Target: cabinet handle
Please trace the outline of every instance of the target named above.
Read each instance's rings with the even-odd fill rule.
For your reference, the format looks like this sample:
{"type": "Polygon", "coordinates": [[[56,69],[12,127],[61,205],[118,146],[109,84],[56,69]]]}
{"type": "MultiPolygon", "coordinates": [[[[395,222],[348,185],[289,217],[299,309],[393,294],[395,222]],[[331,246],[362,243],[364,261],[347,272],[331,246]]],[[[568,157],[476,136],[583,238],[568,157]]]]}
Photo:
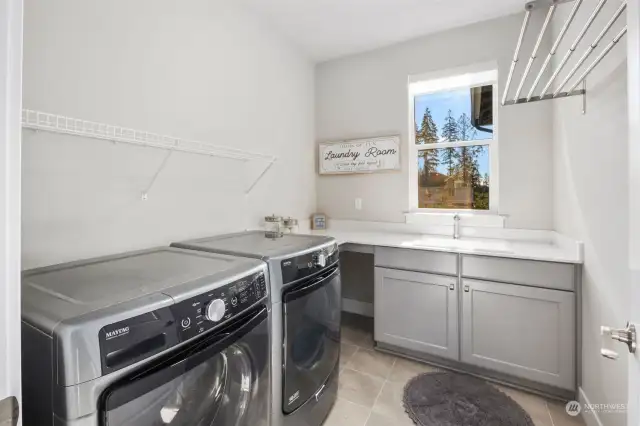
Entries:
{"type": "Polygon", "coordinates": [[[470,289],[469,285],[465,285],[464,287],[464,291],[467,292],[471,291],[470,290],[470,289]]]}
{"type": "Polygon", "coordinates": [[[451,283],[449,287],[449,288],[451,291],[455,290],[455,284],[451,283]]]}

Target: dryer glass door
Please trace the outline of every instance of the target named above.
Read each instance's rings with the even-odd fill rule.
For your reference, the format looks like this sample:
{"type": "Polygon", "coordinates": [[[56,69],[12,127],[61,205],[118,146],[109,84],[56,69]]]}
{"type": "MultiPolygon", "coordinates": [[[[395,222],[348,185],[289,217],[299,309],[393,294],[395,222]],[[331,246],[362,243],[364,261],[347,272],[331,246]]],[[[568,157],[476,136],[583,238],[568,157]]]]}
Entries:
{"type": "Polygon", "coordinates": [[[285,343],[284,349],[283,412],[288,415],[297,409],[314,396],[319,397],[326,382],[338,363],[340,350],[341,286],[339,267],[337,265],[324,272],[287,289],[283,295],[285,343]]]}
{"type": "Polygon", "coordinates": [[[101,421],[104,426],[255,426],[268,426],[270,409],[269,340],[266,306],[258,309],[191,346],[181,350],[149,368],[132,375],[108,389],[101,398],[101,421]]]}

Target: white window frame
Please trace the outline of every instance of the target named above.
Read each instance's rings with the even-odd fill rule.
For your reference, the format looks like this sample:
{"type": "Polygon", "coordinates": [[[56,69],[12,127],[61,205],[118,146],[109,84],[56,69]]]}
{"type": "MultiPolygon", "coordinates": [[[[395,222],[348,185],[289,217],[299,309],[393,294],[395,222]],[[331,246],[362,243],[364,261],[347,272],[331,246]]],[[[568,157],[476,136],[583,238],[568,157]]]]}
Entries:
{"type": "Polygon", "coordinates": [[[499,203],[499,175],[498,164],[499,154],[498,150],[499,128],[498,72],[496,63],[489,63],[450,70],[446,70],[413,76],[409,77],[408,85],[409,119],[408,157],[409,165],[409,213],[430,214],[451,214],[459,212],[482,215],[497,215],[499,203]],[[417,156],[420,151],[431,149],[438,149],[454,147],[476,146],[484,145],[489,147],[489,168],[490,172],[489,183],[489,210],[427,208],[419,208],[418,199],[418,167],[417,156]],[[428,145],[416,145],[415,140],[415,97],[427,94],[481,86],[493,85],[493,139],[469,141],[444,142],[428,145]]]}

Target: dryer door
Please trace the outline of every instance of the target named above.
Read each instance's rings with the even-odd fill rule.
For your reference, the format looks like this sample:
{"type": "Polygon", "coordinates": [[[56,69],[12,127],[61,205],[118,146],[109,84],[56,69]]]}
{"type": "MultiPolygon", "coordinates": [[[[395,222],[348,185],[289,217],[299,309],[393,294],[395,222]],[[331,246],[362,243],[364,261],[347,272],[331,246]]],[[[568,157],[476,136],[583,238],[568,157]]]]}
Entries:
{"type": "Polygon", "coordinates": [[[160,426],[164,425],[181,426],[268,426],[270,406],[269,344],[267,307],[263,306],[198,342],[119,382],[104,392],[100,402],[102,426],[160,426]]]}
{"type": "Polygon", "coordinates": [[[319,397],[323,390],[323,386],[338,364],[340,349],[341,285],[339,267],[335,266],[327,271],[286,290],[283,295],[285,343],[284,348],[283,411],[287,415],[293,412],[314,396],[319,397]]]}

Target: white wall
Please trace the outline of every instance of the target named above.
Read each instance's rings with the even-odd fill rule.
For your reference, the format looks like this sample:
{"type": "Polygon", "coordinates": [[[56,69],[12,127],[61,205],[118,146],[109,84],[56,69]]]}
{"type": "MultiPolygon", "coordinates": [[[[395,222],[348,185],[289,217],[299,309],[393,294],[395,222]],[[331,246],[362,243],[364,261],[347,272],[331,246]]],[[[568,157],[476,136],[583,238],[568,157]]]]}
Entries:
{"type": "Polygon", "coordinates": [[[0,401],[13,395],[21,401],[21,378],[20,374],[21,356],[20,323],[20,145],[20,127],[22,32],[22,0],[0,0],[0,243],[0,401]]]}
{"type": "MultiPolygon", "coordinates": [[[[582,389],[592,404],[627,403],[627,372],[623,345],[605,341],[600,335],[600,325],[622,327],[626,323],[627,301],[630,293],[628,267],[628,172],[626,54],[624,41],[603,61],[588,80],[587,115],[581,115],[582,99],[576,98],[554,101],[554,156],[555,206],[554,223],[557,231],[585,242],[585,260],[582,285],[583,347],[582,389]],[[599,353],[602,346],[621,352],[621,361],[615,362],[604,359],[599,353]]],[[[567,68],[571,68],[620,4],[616,1],[607,4],[567,68]]],[[[559,50],[561,59],[595,5],[597,0],[585,0],[576,19],[576,25],[571,29],[559,50]]],[[[626,424],[626,416],[622,414],[599,414],[605,426],[621,426],[626,424]]],[[[563,5],[554,21],[554,31],[558,32],[570,9],[571,5],[563,5]]],[[[597,51],[603,48],[619,30],[624,23],[624,15],[597,51]]]]}
{"type": "Polygon", "coordinates": [[[247,198],[244,194],[246,173],[242,162],[175,152],[144,202],[139,199],[167,152],[80,138],[24,131],[24,188],[23,259],[25,268],[169,243],[176,240],[257,226],[261,217],[274,213],[306,219],[315,208],[314,147],[314,72],[312,63],[251,15],[228,2],[194,0],[187,2],[152,0],[89,2],[82,0],[47,2],[26,0],[25,19],[24,107],[186,138],[276,155],[279,160],[247,198]]]}
{"type": "MultiPolygon", "coordinates": [[[[394,134],[401,134],[402,144],[402,172],[366,175],[324,176],[317,178],[318,208],[332,218],[400,222],[405,221],[402,212],[408,210],[408,165],[410,160],[407,155],[408,122],[407,77],[412,75],[455,68],[478,63],[497,62],[499,69],[500,92],[504,88],[517,36],[521,27],[523,15],[518,14],[428,36],[370,52],[320,64],[316,70],[316,139],[321,141],[394,134]],[[354,198],[363,198],[363,210],[357,211],[354,207],[354,198]]],[[[500,198],[499,213],[509,215],[506,226],[516,228],[551,229],[553,208],[551,123],[551,106],[545,103],[500,108],[499,188],[500,198]]],[[[543,14],[536,13],[530,27],[537,33],[542,24],[543,14]]],[[[531,52],[532,39],[524,48],[523,52],[531,52]]],[[[517,74],[511,90],[512,95],[519,81],[517,74]]],[[[549,44],[546,38],[542,50],[549,44]]]]}
{"type": "MultiPolygon", "coordinates": [[[[634,1],[628,4],[627,13],[627,20],[629,31],[627,37],[627,50],[628,88],[629,132],[628,154],[629,174],[629,243],[630,289],[628,309],[630,307],[629,320],[635,324],[640,324],[640,270],[640,144],[636,142],[640,139],[640,53],[640,2],[634,1]]],[[[638,353],[633,357],[629,356],[628,369],[629,384],[628,389],[628,395],[640,395],[640,357],[638,353]]],[[[628,418],[627,422],[629,425],[640,424],[640,398],[630,398],[628,418]]]]}

